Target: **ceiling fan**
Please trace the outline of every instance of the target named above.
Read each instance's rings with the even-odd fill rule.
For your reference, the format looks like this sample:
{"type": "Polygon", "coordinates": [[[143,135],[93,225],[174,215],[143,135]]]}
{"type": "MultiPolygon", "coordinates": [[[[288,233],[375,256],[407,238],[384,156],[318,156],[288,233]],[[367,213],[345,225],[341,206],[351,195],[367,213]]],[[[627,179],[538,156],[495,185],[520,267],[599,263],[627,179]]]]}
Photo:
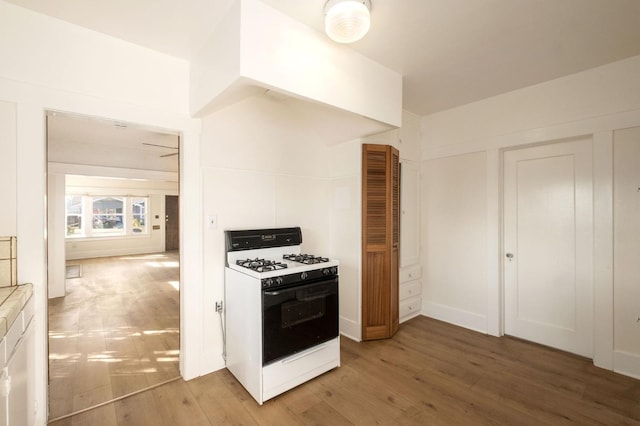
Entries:
{"type": "Polygon", "coordinates": [[[148,143],[142,142],[143,145],[158,147],[167,149],[176,150],[176,152],[172,153],[160,155],[160,157],[169,157],[173,156],[178,155],[178,152],[177,151],[180,149],[177,147],[168,146],[150,143],[148,143]]]}

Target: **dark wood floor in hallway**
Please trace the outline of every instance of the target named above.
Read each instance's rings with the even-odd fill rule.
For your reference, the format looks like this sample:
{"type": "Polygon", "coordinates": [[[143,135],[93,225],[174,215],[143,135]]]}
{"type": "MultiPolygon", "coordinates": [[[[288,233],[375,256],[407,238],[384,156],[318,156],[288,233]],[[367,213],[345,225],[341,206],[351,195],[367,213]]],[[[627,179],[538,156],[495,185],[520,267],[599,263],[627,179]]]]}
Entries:
{"type": "Polygon", "coordinates": [[[640,381],[595,367],[590,360],[509,337],[498,338],[484,335],[425,317],[417,317],[401,325],[399,332],[391,339],[358,343],[342,337],[342,366],[259,406],[226,369],[187,382],[180,380],[54,424],[55,426],[76,425],[377,425],[640,425],[640,381]]]}
{"type": "Polygon", "coordinates": [[[54,419],[179,376],[179,259],[178,252],[161,253],[68,261],[67,265],[78,265],[82,276],[66,280],[66,296],[49,300],[48,304],[49,332],[49,418],[54,419]]]}

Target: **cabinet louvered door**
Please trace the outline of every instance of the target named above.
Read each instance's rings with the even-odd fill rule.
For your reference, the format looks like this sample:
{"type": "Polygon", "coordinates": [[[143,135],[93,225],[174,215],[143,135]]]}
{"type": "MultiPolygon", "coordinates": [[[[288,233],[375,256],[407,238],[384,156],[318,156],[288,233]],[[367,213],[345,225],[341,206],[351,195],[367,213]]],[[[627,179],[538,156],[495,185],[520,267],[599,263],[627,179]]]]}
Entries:
{"type": "Polygon", "coordinates": [[[400,224],[400,169],[399,154],[398,150],[390,147],[391,167],[390,186],[391,184],[391,225],[392,231],[390,252],[391,250],[390,269],[390,336],[396,333],[399,327],[399,246],[400,224]]]}
{"type": "Polygon", "coordinates": [[[362,317],[362,340],[386,338],[392,336],[397,330],[399,322],[398,288],[399,274],[399,259],[398,255],[399,231],[399,152],[391,146],[364,144],[363,149],[363,199],[362,220],[363,250],[362,317]]]}

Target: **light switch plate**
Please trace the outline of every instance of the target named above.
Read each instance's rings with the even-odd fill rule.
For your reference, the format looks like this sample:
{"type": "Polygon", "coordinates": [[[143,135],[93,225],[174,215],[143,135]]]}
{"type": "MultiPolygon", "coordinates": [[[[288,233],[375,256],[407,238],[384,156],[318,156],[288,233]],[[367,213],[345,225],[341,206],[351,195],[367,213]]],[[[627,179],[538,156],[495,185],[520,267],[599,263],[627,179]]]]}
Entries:
{"type": "Polygon", "coordinates": [[[217,215],[213,214],[215,215],[208,215],[207,218],[207,226],[209,230],[215,230],[217,227],[217,215]]]}

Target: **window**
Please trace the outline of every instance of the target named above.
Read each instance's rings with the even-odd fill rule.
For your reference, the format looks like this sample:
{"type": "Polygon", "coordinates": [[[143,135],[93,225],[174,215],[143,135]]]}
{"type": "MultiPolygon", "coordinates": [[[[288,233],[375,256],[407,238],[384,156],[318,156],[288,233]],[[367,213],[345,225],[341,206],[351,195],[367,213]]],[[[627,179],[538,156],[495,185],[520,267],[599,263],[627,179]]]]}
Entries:
{"type": "Polygon", "coordinates": [[[124,207],[124,198],[108,197],[104,198],[100,198],[93,198],[92,209],[93,213],[92,228],[94,236],[107,235],[125,235],[123,215],[124,207]]]}
{"type": "Polygon", "coordinates": [[[66,236],[83,235],[82,220],[82,197],[78,196],[69,196],[69,195],[65,197],[66,211],[66,236]]]}
{"type": "Polygon", "coordinates": [[[66,198],[66,216],[67,238],[84,238],[130,236],[135,235],[148,235],[147,218],[147,211],[149,204],[149,197],[104,196],[72,195],[68,194],[66,198]],[[83,224],[91,224],[88,226],[83,224]]]}
{"type": "Polygon", "coordinates": [[[133,220],[132,225],[132,229],[133,233],[146,233],[146,198],[132,198],[132,216],[133,220]]]}

